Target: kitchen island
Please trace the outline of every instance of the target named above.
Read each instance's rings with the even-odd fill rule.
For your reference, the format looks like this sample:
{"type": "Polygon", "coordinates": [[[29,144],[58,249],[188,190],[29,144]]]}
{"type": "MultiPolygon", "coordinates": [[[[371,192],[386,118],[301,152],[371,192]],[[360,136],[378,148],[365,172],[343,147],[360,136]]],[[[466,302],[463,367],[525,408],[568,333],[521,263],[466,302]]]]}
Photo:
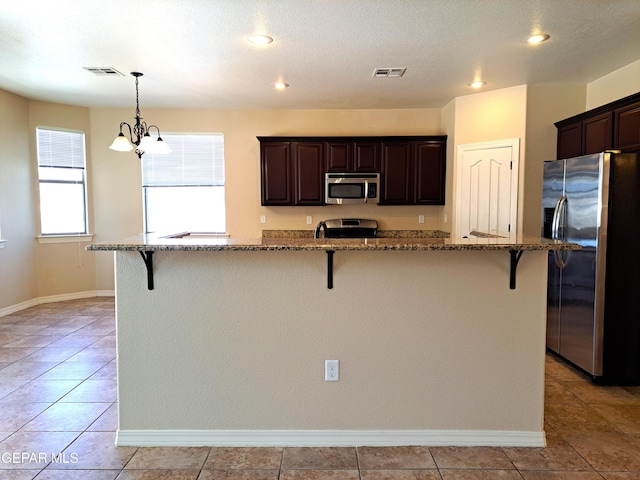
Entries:
{"type": "Polygon", "coordinates": [[[296,445],[485,445],[540,446],[544,444],[543,421],[547,251],[580,247],[538,238],[499,237],[459,239],[412,237],[363,239],[318,239],[290,236],[243,240],[182,235],[167,237],[138,236],[118,242],[89,245],[88,250],[115,250],[119,420],[118,445],[296,445]],[[339,360],[339,382],[325,382],[325,360],[339,360]]]}

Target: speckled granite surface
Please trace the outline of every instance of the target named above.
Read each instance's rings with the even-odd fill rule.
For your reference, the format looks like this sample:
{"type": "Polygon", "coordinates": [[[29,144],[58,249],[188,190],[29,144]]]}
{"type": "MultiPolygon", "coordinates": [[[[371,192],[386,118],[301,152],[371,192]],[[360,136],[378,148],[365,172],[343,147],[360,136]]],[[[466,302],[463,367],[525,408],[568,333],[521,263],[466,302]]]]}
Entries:
{"type": "MultiPolygon", "coordinates": [[[[450,238],[450,233],[438,230],[378,230],[378,238],[450,238]]],[[[314,230],[262,230],[262,238],[313,238],[314,234],[314,230]]]]}
{"type": "Polygon", "coordinates": [[[515,236],[509,237],[493,237],[489,238],[473,237],[465,239],[404,237],[405,238],[316,239],[305,237],[281,237],[250,239],[222,238],[213,238],[205,236],[178,238],[155,237],[148,235],[141,235],[114,242],[107,242],[87,245],[86,249],[92,251],[322,251],[371,250],[386,251],[419,250],[430,251],[443,250],[447,251],[462,250],[573,250],[581,249],[578,245],[534,237],[515,236]]]}

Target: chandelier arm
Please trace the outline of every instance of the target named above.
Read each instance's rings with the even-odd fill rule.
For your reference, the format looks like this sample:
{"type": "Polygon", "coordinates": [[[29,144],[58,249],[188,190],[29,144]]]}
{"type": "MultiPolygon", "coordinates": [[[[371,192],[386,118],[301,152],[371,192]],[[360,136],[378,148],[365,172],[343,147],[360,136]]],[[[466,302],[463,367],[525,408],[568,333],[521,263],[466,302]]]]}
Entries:
{"type": "Polygon", "coordinates": [[[147,132],[150,133],[151,128],[155,128],[156,129],[158,133],[158,137],[160,137],[161,136],[159,128],[155,125],[149,125],[147,128],[147,132]]]}
{"type": "Polygon", "coordinates": [[[132,130],[131,126],[126,122],[121,122],[120,125],[120,134],[122,134],[123,127],[125,124],[128,128],[129,132],[129,136],[131,143],[134,143],[133,139],[132,130]]]}

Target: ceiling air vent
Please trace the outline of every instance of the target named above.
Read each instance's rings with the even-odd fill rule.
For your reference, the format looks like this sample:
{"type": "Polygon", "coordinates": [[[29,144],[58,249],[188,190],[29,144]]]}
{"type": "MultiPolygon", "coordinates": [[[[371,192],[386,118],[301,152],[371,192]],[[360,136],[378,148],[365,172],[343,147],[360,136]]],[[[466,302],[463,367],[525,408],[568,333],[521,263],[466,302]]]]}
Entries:
{"type": "Polygon", "coordinates": [[[406,70],[406,68],[398,67],[396,68],[376,68],[373,73],[372,77],[402,77],[406,70]]]}
{"type": "Polygon", "coordinates": [[[82,68],[98,76],[124,76],[124,74],[113,68],[109,67],[84,67],[82,68]]]}

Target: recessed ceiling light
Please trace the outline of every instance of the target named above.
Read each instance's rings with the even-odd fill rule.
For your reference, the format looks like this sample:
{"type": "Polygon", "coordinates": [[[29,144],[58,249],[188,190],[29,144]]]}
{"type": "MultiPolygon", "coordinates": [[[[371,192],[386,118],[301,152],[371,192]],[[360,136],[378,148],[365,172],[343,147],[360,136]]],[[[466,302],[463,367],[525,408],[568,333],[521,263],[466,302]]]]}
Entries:
{"type": "Polygon", "coordinates": [[[478,89],[486,85],[486,82],[477,80],[479,81],[475,81],[469,85],[471,87],[475,89],[478,89]]]}
{"type": "Polygon", "coordinates": [[[535,45],[543,42],[549,39],[551,37],[547,34],[537,33],[539,34],[534,34],[529,36],[524,39],[524,42],[530,44],[535,45]]]}
{"type": "Polygon", "coordinates": [[[283,90],[290,86],[288,85],[290,84],[279,82],[273,84],[276,90],[283,90]]]}
{"type": "Polygon", "coordinates": [[[265,45],[269,44],[273,42],[273,38],[266,35],[258,34],[260,35],[252,35],[247,38],[248,41],[254,44],[259,45],[265,45]]]}

